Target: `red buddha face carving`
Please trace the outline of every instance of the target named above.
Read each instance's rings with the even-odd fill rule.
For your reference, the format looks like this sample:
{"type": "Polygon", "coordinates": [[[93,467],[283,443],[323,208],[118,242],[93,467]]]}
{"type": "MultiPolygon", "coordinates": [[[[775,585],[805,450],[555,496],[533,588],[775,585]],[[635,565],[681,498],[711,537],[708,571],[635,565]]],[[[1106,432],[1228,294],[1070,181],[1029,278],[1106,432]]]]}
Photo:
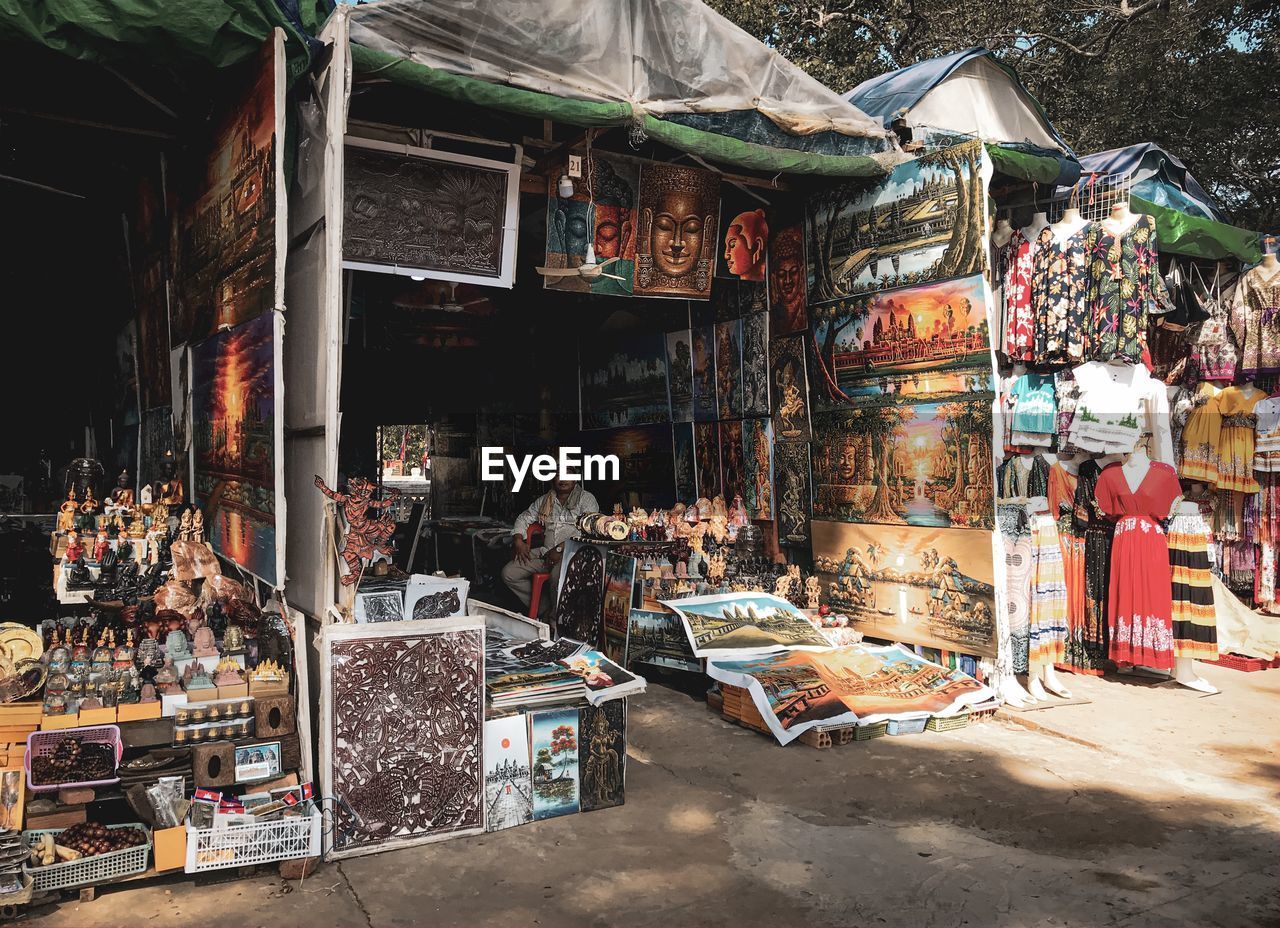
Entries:
{"type": "Polygon", "coordinates": [[[601,261],[611,258],[627,258],[632,247],[632,239],[634,232],[632,225],[632,210],[626,207],[596,204],[594,207],[595,223],[593,246],[597,259],[601,261]]]}
{"type": "Polygon", "coordinates": [[[764,281],[768,228],[764,212],[761,208],[738,214],[729,225],[726,233],[724,255],[729,272],[742,280],[764,281]]]}
{"type": "Polygon", "coordinates": [[[807,325],[804,258],[802,234],[799,228],[786,228],[776,233],[770,248],[769,273],[770,296],[775,331],[779,333],[798,331],[807,325]]]}
{"type": "Polygon", "coordinates": [[[656,266],[661,273],[670,277],[681,277],[693,273],[702,250],[707,218],[699,215],[700,198],[691,191],[671,189],[665,191],[658,202],[656,210],[646,207],[645,211],[650,230],[650,247],[656,266]]]}

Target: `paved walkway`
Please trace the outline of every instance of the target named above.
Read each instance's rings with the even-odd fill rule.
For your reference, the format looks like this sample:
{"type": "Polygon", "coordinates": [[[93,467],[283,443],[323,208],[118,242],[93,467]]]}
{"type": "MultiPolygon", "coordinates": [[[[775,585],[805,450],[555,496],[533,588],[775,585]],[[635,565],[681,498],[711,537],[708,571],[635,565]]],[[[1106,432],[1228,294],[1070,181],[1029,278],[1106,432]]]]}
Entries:
{"type": "Polygon", "coordinates": [[[389,926],[419,924],[445,926],[740,926],[861,928],[865,926],[1123,926],[1240,928],[1280,924],[1280,745],[1280,670],[1249,674],[1204,667],[1223,694],[1206,697],[1173,685],[1118,679],[1068,678],[1075,691],[1093,703],[1031,713],[962,730],[856,743],[821,751],[797,744],[786,748],[714,717],[703,704],[658,686],[632,703],[625,807],[542,822],[501,833],[329,864],[299,886],[266,877],[197,889],[181,875],[152,887],[114,891],[33,919],[42,926],[389,926]]]}

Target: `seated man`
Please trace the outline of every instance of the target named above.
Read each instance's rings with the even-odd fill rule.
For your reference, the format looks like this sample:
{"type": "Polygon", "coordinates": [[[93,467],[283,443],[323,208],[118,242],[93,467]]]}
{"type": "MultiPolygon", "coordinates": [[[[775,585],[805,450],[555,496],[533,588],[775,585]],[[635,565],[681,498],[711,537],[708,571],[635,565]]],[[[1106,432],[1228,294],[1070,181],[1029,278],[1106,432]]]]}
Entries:
{"type": "Polygon", "coordinates": [[[592,494],[586,491],[576,481],[557,479],[550,491],[535,500],[514,522],[514,559],[502,569],[503,580],[527,609],[530,603],[532,588],[532,574],[550,570],[551,577],[544,586],[539,606],[539,616],[552,615],[563,544],[577,532],[577,519],[585,513],[598,511],[598,502],[592,494]],[[526,537],[528,528],[532,523],[540,523],[544,528],[545,535],[542,546],[531,548],[526,537]]]}

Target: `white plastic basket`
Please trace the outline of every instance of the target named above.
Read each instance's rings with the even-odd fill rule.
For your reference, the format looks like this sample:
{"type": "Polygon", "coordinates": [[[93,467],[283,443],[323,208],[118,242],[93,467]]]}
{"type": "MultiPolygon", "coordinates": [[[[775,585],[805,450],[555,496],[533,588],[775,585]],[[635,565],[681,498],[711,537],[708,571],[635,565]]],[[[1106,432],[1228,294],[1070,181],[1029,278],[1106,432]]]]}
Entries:
{"type": "MultiPolygon", "coordinates": [[[[107,882],[146,871],[152,845],[148,829],[141,822],[106,827],[113,829],[130,827],[142,831],[148,838],[147,843],[122,850],[41,867],[26,867],[33,878],[35,891],[45,891],[107,882]]],[[[64,829],[23,831],[23,839],[28,847],[34,847],[43,834],[59,835],[64,829]]]]}
{"type": "Polygon", "coordinates": [[[322,814],[317,808],[309,818],[298,817],[217,828],[198,829],[187,825],[187,854],[185,872],[194,873],[321,855],[322,814]]]}

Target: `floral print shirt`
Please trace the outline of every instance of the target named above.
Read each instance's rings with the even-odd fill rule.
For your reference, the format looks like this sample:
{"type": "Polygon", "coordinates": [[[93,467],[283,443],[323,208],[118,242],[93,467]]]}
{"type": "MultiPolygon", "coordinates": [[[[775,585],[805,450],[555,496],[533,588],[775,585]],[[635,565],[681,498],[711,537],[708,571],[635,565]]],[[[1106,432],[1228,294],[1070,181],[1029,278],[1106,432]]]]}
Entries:
{"type": "Polygon", "coordinates": [[[1245,273],[1237,284],[1231,314],[1230,328],[1240,349],[1239,368],[1247,375],[1280,372],[1280,269],[1269,272],[1260,265],[1245,273]]]}
{"type": "Polygon", "coordinates": [[[1021,230],[1014,230],[1006,248],[1005,274],[1003,284],[1006,322],[1005,341],[1005,352],[1011,361],[1032,361],[1034,356],[1035,329],[1031,295],[1032,278],[1034,263],[1034,246],[1021,230]]]}
{"type": "Polygon", "coordinates": [[[1051,226],[1043,229],[1038,238],[1033,264],[1032,289],[1032,307],[1035,323],[1035,362],[1042,364],[1078,363],[1084,356],[1084,337],[1089,278],[1089,263],[1086,245],[1093,223],[1087,223],[1060,240],[1051,226]]]}
{"type": "Polygon", "coordinates": [[[1086,359],[1099,361],[1122,360],[1132,363],[1141,363],[1146,353],[1146,334],[1148,314],[1162,310],[1168,303],[1167,290],[1159,270],[1157,237],[1154,218],[1143,213],[1130,228],[1116,236],[1101,223],[1093,225],[1085,238],[1089,264],[1084,346],[1086,359]]]}

